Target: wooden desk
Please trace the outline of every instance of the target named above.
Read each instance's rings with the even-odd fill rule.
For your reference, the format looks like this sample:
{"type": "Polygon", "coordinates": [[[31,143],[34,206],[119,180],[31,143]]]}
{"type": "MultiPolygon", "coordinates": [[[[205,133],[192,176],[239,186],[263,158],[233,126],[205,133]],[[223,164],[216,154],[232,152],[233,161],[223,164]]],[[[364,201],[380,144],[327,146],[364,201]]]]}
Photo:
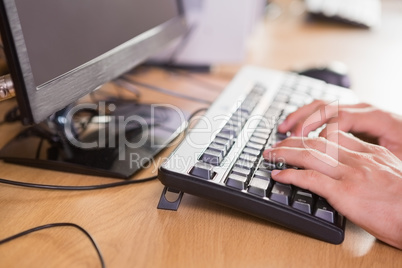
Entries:
{"type": "Polygon", "coordinates": [[[314,23],[314,21],[307,21],[301,6],[302,1],[283,0],[274,2],[279,7],[273,13],[278,15],[269,16],[257,31],[250,43],[250,54],[247,62],[271,68],[283,70],[294,70],[307,68],[316,65],[324,65],[332,61],[340,61],[347,65],[353,88],[364,102],[374,103],[378,106],[396,112],[402,113],[400,102],[402,95],[402,78],[400,71],[402,64],[402,34],[398,34],[402,31],[402,2],[395,0],[388,0],[382,1],[382,21],[380,26],[367,30],[345,26],[334,23],[314,23]]]}
{"type": "MultiPolygon", "coordinates": [[[[332,245],[309,238],[264,221],[186,194],[177,212],[157,210],[156,207],[163,187],[158,180],[141,184],[109,189],[84,192],[68,192],[28,189],[0,184],[0,239],[39,225],[55,222],[72,222],[84,227],[94,238],[102,251],[107,267],[267,267],[320,267],[399,267],[402,262],[402,252],[381,242],[348,221],[345,241],[340,245],[332,245]]],[[[289,1],[277,1],[283,12],[277,19],[268,18],[252,38],[248,63],[284,70],[332,60],[341,60],[349,66],[354,87],[363,100],[376,101],[393,110],[401,109],[395,94],[401,90],[402,78],[397,67],[402,60],[402,5],[395,1],[384,1],[384,18],[382,27],[370,31],[350,28],[329,24],[314,24],[306,22],[289,1]]],[[[99,267],[99,260],[88,239],[74,228],[60,227],[32,234],[0,246],[0,267],[99,267]]],[[[221,72],[209,75],[198,75],[194,78],[169,73],[159,70],[144,69],[135,74],[136,79],[212,100],[220,93],[215,86],[222,87],[231,79],[233,72],[221,72]],[[201,85],[206,81],[212,85],[201,85]]],[[[89,185],[113,182],[113,179],[79,175],[25,167],[0,162],[0,177],[20,181],[64,185],[89,185]]],[[[200,108],[202,104],[182,100],[146,91],[145,100],[157,100],[173,104],[190,111],[200,108]]],[[[4,144],[10,136],[21,128],[18,124],[1,125],[0,146],[4,144]]],[[[138,178],[149,176],[158,166],[157,161],[151,168],[138,174],[138,178]]],[[[5,112],[12,102],[0,103],[1,114],[5,112]]],[[[171,147],[160,156],[165,158],[172,149],[171,147]]]]}

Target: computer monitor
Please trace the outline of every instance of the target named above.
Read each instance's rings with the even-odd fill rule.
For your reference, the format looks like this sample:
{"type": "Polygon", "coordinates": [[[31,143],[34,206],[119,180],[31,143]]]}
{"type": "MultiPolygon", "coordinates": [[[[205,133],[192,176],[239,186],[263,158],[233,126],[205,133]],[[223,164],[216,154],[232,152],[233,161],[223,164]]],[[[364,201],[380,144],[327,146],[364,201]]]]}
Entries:
{"type": "Polygon", "coordinates": [[[14,86],[22,122],[33,126],[19,135],[1,150],[0,157],[6,161],[60,170],[124,178],[129,177],[141,168],[138,163],[133,163],[132,154],[138,159],[149,158],[162,149],[176,134],[183,121],[177,113],[164,107],[127,102],[104,102],[107,112],[98,109],[101,104],[97,103],[80,109],[75,102],[104,84],[124,74],[184,34],[186,30],[186,25],[179,0],[91,0],[79,1],[57,0],[0,0],[1,34],[8,64],[14,86]],[[71,121],[75,112],[89,109],[96,114],[98,131],[82,138],[76,132],[71,121]],[[124,115],[126,118],[137,118],[138,122],[131,120],[122,121],[124,130],[116,118],[124,115]],[[141,122],[148,123],[153,121],[152,129],[145,129],[141,122]],[[170,127],[154,127],[164,123],[170,127]],[[142,141],[146,137],[139,147],[138,138],[142,141]],[[137,126],[141,124],[141,132],[137,126]],[[135,141],[136,146],[131,145],[135,141]]]}

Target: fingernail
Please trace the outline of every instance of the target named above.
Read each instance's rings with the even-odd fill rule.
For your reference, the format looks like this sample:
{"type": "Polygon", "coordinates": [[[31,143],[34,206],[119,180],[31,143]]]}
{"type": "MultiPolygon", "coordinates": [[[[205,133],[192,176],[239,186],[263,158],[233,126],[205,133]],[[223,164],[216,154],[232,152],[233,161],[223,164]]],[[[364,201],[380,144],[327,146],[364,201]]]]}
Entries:
{"type": "Polygon", "coordinates": [[[283,130],[283,128],[286,128],[287,122],[285,119],[281,124],[278,125],[278,129],[283,130]]]}
{"type": "Polygon", "coordinates": [[[269,154],[269,152],[273,149],[269,148],[263,151],[263,157],[266,158],[269,154]]]}
{"type": "Polygon", "coordinates": [[[275,176],[281,172],[281,170],[273,170],[271,173],[272,176],[275,176]]]}
{"type": "Polygon", "coordinates": [[[276,142],[272,145],[271,146],[272,149],[277,148],[282,142],[283,141],[278,141],[276,142]]]}

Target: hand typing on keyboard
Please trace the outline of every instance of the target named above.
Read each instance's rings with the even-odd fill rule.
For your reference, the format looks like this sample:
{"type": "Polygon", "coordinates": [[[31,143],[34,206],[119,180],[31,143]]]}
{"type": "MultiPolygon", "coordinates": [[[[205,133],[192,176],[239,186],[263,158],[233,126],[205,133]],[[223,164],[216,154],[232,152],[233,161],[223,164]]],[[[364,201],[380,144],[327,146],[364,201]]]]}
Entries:
{"type": "Polygon", "coordinates": [[[315,101],[290,114],[277,129],[282,132],[291,132],[293,136],[278,143],[272,148],[265,150],[263,156],[269,161],[276,159],[285,159],[286,164],[297,166],[303,169],[272,170],[272,178],[276,181],[297,186],[311,191],[325,198],[337,211],[381,240],[402,250],[402,142],[400,138],[402,131],[402,117],[397,115],[382,111],[366,104],[331,106],[323,101],[315,101]],[[366,142],[357,138],[346,132],[367,134],[378,139],[378,145],[366,142]],[[318,138],[307,138],[308,133],[322,126],[326,125],[318,138]],[[303,124],[316,112],[319,116],[314,117],[313,123],[303,124]]]}
{"type": "MultiPolygon", "coordinates": [[[[329,105],[324,101],[320,100],[316,100],[288,116],[286,120],[278,127],[278,131],[285,133],[289,131],[295,136],[307,136],[309,132],[325,124],[330,125],[337,122],[339,130],[356,134],[365,134],[378,139],[378,145],[385,147],[402,160],[402,141],[400,138],[402,131],[402,116],[389,113],[378,109],[368,104],[363,103],[352,105],[329,105]],[[303,128],[303,124],[310,115],[318,111],[327,115],[324,117],[319,117],[320,120],[315,121],[314,123],[303,128]]],[[[325,136],[327,128],[323,129],[321,136],[325,136]]]]}
{"type": "Polygon", "coordinates": [[[402,131],[402,118],[378,110],[366,104],[350,105],[357,103],[357,96],[350,90],[334,86],[321,81],[291,73],[285,73],[249,66],[243,68],[205,114],[202,122],[198,123],[159,170],[159,177],[164,186],[202,197],[264,219],[320,240],[335,244],[343,243],[345,232],[345,216],[389,244],[402,248],[402,197],[402,162],[395,155],[402,157],[402,144],[399,140],[399,135],[402,131]],[[366,143],[344,132],[364,132],[378,138],[381,146],[366,143]],[[314,99],[332,100],[343,105],[331,105],[314,99]],[[197,131],[205,128],[205,122],[210,122],[208,132],[197,131]],[[216,122],[222,116],[226,117],[222,121],[216,122]],[[182,165],[180,159],[187,163],[182,165]]]}

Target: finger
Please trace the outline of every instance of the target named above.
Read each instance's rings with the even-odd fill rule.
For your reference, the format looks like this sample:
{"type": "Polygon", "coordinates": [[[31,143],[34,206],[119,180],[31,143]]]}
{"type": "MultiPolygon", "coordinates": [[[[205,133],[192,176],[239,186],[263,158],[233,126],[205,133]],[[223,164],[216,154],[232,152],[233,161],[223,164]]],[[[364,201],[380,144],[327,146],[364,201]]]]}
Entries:
{"type": "Polygon", "coordinates": [[[306,190],[308,190],[323,197],[329,201],[332,199],[332,195],[337,192],[336,189],[338,186],[338,181],[331,178],[321,173],[314,170],[303,170],[288,169],[284,170],[276,170],[272,171],[271,175],[274,180],[280,182],[280,183],[291,184],[306,190]]]}
{"type": "Polygon", "coordinates": [[[326,102],[322,100],[316,100],[311,103],[300,108],[296,111],[288,115],[288,116],[278,127],[278,131],[284,133],[290,131],[296,126],[299,121],[304,121],[304,119],[313,113],[322,106],[326,104],[326,102]]]}
{"type": "Polygon", "coordinates": [[[388,150],[382,146],[376,145],[362,140],[356,137],[351,134],[340,131],[334,131],[327,134],[327,139],[334,143],[339,143],[341,149],[340,154],[339,160],[343,163],[347,163],[352,166],[360,165],[360,159],[365,159],[363,160],[368,161],[371,159],[378,163],[389,166],[391,165],[391,169],[394,165],[390,163],[391,158],[392,159],[399,163],[399,159],[388,150]]]}
{"type": "Polygon", "coordinates": [[[285,120],[278,128],[279,132],[285,133],[286,132],[291,131],[293,135],[298,136],[307,136],[311,131],[316,129],[320,127],[324,124],[329,120],[338,115],[338,111],[342,109],[359,109],[371,107],[369,104],[363,103],[356,104],[350,105],[338,105],[333,103],[331,104],[321,100],[316,100],[309,104],[290,114],[285,120]],[[310,122],[305,122],[308,118],[310,122]]]}
{"type": "Polygon", "coordinates": [[[341,169],[345,167],[345,165],[328,155],[317,150],[309,148],[281,147],[274,147],[276,148],[271,148],[264,151],[263,156],[267,161],[272,162],[284,162],[287,164],[295,166],[300,168],[317,170],[319,172],[333,178],[337,179],[341,179],[341,169]]]}
{"type": "Polygon", "coordinates": [[[317,150],[322,153],[327,154],[336,160],[340,160],[339,157],[339,150],[342,150],[337,143],[332,142],[322,137],[317,138],[297,137],[290,137],[274,145],[275,148],[280,147],[286,147],[310,149],[317,150]]]}
{"type": "Polygon", "coordinates": [[[354,104],[344,105],[346,104],[340,105],[340,107],[341,109],[346,108],[364,108],[371,107],[373,106],[367,103],[356,103],[358,104],[354,104]]]}
{"type": "MultiPolygon", "coordinates": [[[[372,159],[378,163],[383,164],[389,166],[398,166],[391,164],[390,160],[394,160],[399,163],[399,159],[387,149],[385,147],[370,143],[362,140],[352,135],[353,134],[346,133],[342,131],[338,131],[339,144],[343,147],[353,152],[359,152],[361,156],[367,159],[372,159]]],[[[333,135],[334,136],[338,135],[334,132],[328,134],[328,139],[333,139],[333,135]]]]}
{"type": "MultiPolygon", "coordinates": [[[[296,137],[290,137],[274,145],[273,147],[278,147],[282,146],[286,147],[303,148],[308,149],[317,150],[324,154],[327,154],[335,160],[339,161],[347,165],[351,154],[353,153],[351,149],[346,148],[343,144],[346,144],[345,140],[347,139],[346,135],[349,135],[342,132],[343,136],[339,139],[338,135],[333,132],[328,138],[320,137],[316,138],[296,137]]],[[[367,148],[364,152],[370,152],[367,148]]],[[[360,147],[362,145],[359,143],[360,147]]],[[[365,148],[364,146],[361,148],[365,148]]],[[[358,148],[358,146],[355,147],[358,148]]]]}
{"type": "Polygon", "coordinates": [[[327,104],[319,107],[318,109],[303,120],[299,120],[296,124],[291,131],[293,135],[300,136],[306,136],[312,131],[317,129],[325,124],[330,120],[337,117],[339,109],[339,105],[335,104],[327,104]]]}
{"type": "Polygon", "coordinates": [[[328,120],[326,128],[323,129],[324,133],[330,131],[328,129],[328,125],[331,124],[337,125],[338,129],[345,132],[360,133],[365,133],[371,135],[375,137],[380,137],[386,134],[389,115],[387,113],[377,109],[377,108],[371,106],[369,107],[357,109],[355,108],[344,108],[340,109],[336,118],[332,118],[328,120]]]}
{"type": "Polygon", "coordinates": [[[338,131],[333,131],[327,135],[327,138],[320,137],[318,138],[292,137],[286,139],[274,145],[274,147],[289,147],[310,149],[317,150],[324,154],[326,154],[343,164],[352,166],[354,165],[359,165],[359,159],[363,158],[367,160],[372,159],[381,164],[388,164],[384,160],[384,154],[386,154],[383,147],[368,143],[355,137],[351,134],[336,130],[338,131]]]}
{"type": "Polygon", "coordinates": [[[334,143],[336,143],[345,148],[352,151],[368,153],[371,152],[371,148],[369,144],[361,140],[349,133],[347,133],[343,131],[337,130],[328,132],[323,130],[323,132],[327,132],[328,133],[320,134],[321,138],[324,134],[326,139],[334,143]]]}

